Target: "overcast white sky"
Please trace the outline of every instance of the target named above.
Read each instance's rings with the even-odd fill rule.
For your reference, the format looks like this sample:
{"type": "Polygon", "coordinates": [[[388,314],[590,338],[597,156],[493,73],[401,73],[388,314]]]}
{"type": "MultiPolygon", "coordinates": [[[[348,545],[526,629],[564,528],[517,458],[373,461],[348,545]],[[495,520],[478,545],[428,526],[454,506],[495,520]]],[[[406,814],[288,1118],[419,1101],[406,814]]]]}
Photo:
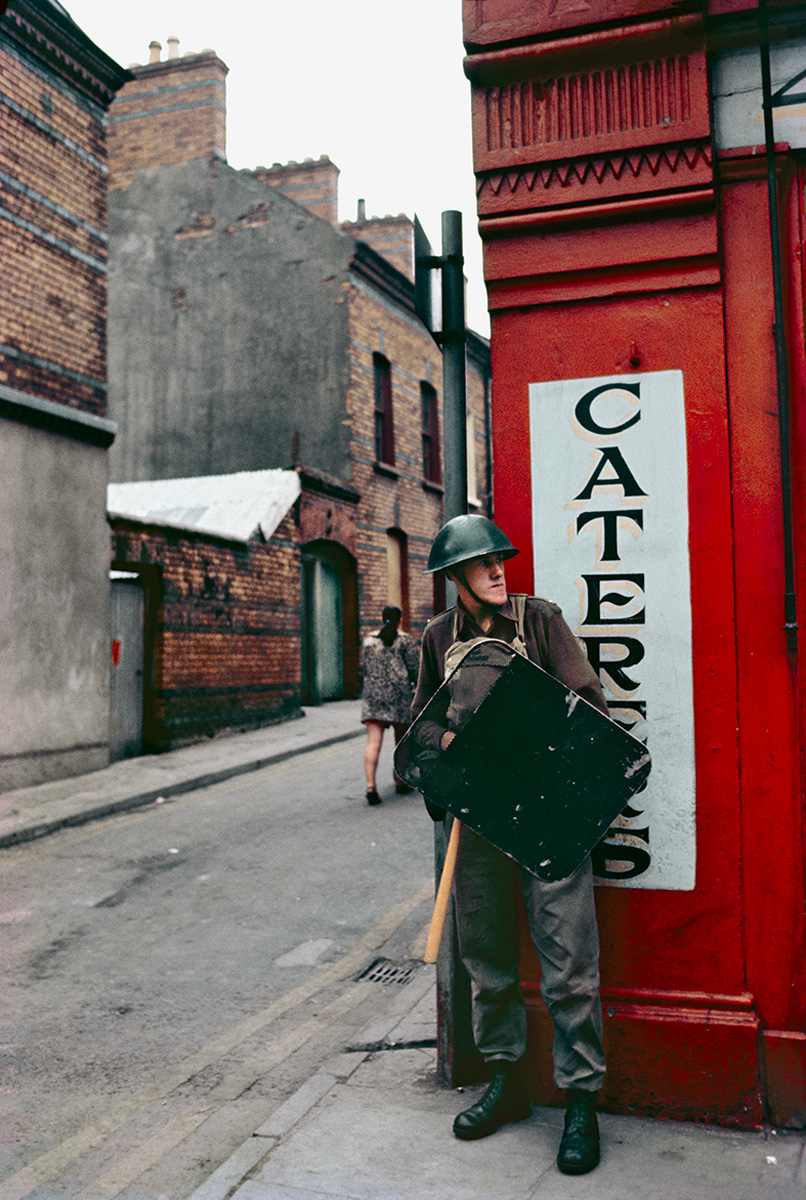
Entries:
{"type": "Polygon", "coordinates": [[[161,41],[166,56],[168,35],[180,38],[179,54],[212,48],[229,67],[227,82],[227,158],[236,169],[328,155],[340,169],[339,219],[355,219],[358,198],[365,198],[368,216],[417,212],[437,253],[441,243],[440,213],[449,208],[463,211],[469,325],[486,336],[489,330],[476,223],[470,125],[470,91],[462,70],[461,0],[235,0],[214,4],[209,0],[139,0],[131,5],[108,0],[62,0],[73,18],[91,39],[123,66],[147,62],[149,41],[161,41]]]}

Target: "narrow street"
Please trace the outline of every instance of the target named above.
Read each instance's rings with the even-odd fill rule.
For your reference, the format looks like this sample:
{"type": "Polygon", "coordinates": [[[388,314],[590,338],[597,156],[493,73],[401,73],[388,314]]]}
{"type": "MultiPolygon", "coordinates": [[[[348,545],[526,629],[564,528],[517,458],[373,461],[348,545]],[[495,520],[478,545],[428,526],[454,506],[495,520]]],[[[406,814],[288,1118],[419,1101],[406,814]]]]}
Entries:
{"type": "Polygon", "coordinates": [[[3,957],[2,986],[3,1137],[0,1147],[0,1198],[182,1200],[325,1060],[345,1049],[383,1001],[384,985],[356,978],[378,957],[405,963],[422,952],[433,890],[432,831],[418,795],[396,796],[391,785],[391,746],[385,745],[379,777],[385,804],[372,810],[363,802],[362,739],[296,756],[275,766],[139,810],[0,852],[3,957]]]}

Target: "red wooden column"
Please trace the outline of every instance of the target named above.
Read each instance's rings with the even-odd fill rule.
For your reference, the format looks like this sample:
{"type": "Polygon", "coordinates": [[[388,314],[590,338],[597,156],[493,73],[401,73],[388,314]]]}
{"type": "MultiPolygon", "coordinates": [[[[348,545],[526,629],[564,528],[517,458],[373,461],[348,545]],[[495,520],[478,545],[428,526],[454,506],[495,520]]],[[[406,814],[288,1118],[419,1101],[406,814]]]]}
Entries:
{"type": "MultiPolygon", "coordinates": [[[[610,838],[597,893],[608,1070],[603,1099],[609,1109],[752,1126],[767,1118],[781,1124],[806,1125],[806,1001],[801,666],[787,654],[784,631],[781,482],[766,181],[759,148],[717,153],[712,126],[704,13],[668,18],[657,0],[601,0],[596,4],[465,0],[466,70],[473,87],[474,160],[492,327],[492,381],[496,519],[523,551],[509,571],[511,589],[530,591],[562,576],[563,553],[601,513],[578,516],[585,498],[619,506],[617,549],[568,582],[570,600],[552,594],[589,648],[604,641],[635,648],[637,664],[616,688],[603,665],[603,681],[616,718],[632,704],[657,764],[644,807],[610,838]],[[626,405],[631,397],[653,438],[651,478],[662,478],[664,449],[659,411],[680,397],[683,452],[678,468],[671,435],[663,496],[675,498],[687,518],[659,531],[664,514],[642,462],[628,459],[626,405]],[[683,619],[690,620],[688,685],[673,677],[646,702],[639,701],[641,672],[662,669],[664,646],[683,619]],[[587,410],[592,473],[585,490],[541,444],[562,437],[587,410]],[[691,839],[679,853],[663,816],[679,802],[690,815],[691,839]],[[685,605],[663,579],[664,564],[682,553],[687,569],[685,605]],[[594,385],[620,398],[621,410],[590,408],[594,385]],[[628,565],[634,542],[656,545],[640,571],[628,565]],[[691,732],[691,783],[675,762],[677,728],[682,758],[691,732]],[[563,528],[546,500],[554,492],[568,496],[563,528]],[[626,500],[627,460],[636,467],[632,500],[626,500]],[[653,861],[645,876],[627,869],[632,862],[653,861]],[[566,397],[585,396],[582,409],[566,397]]],[[[790,157],[782,154],[780,179],[792,394],[792,458],[796,511],[803,513],[806,454],[803,344],[802,183],[790,157]]],[[[523,984],[529,1010],[531,1085],[539,1102],[558,1101],[551,1082],[551,1023],[539,997],[539,966],[524,936],[523,984]]],[[[804,576],[803,520],[797,523],[796,574],[804,576]]],[[[806,637],[803,586],[798,595],[801,642],[806,637]]]]}
{"type": "MultiPolygon", "coordinates": [[[[743,894],[747,979],[759,1012],[763,1014],[760,1068],[770,1109],[782,1123],[800,1123],[806,1116],[806,958],[804,954],[801,761],[800,748],[802,677],[780,648],[780,607],[776,600],[784,591],[780,489],[780,450],[774,358],[768,345],[774,317],[767,225],[767,184],[763,161],[738,151],[721,157],[721,218],[724,242],[724,298],[732,457],[742,829],[743,894]]],[[[792,457],[799,464],[796,512],[803,513],[803,284],[799,252],[802,239],[802,193],[794,164],[782,157],[779,172],[784,260],[789,288],[789,343],[794,349],[791,380],[799,438],[792,457]]],[[[803,520],[798,524],[798,562],[803,564],[803,520]]],[[[802,603],[799,618],[802,641],[805,631],[802,603]]]]}

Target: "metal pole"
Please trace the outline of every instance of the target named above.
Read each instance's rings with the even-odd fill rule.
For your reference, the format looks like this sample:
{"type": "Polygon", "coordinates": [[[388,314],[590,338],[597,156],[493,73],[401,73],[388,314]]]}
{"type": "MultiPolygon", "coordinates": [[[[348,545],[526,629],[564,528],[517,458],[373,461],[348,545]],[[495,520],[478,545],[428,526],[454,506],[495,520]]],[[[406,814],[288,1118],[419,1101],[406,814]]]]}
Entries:
{"type": "Polygon", "coordinates": [[[775,342],[783,517],[783,537],[785,584],[785,628],[789,653],[793,656],[797,653],[797,620],[794,569],[789,420],[789,392],[788,359],[785,333],[779,226],[779,215],[771,95],[769,36],[767,17],[767,0],[759,0],[760,26],[760,49],[763,105],[774,301],[774,336],[775,342]]]}
{"type": "Polygon", "coordinates": [[[466,379],[466,343],[462,227],[462,213],[450,210],[442,212],[442,330],[445,491],[445,521],[467,513],[466,379]]]}
{"type": "MultiPolygon", "coordinates": [[[[443,361],[443,414],[445,474],[444,517],[445,521],[467,513],[466,369],[466,343],[462,225],[462,213],[450,210],[442,212],[442,328],[440,339],[443,361]]],[[[479,1064],[472,1037],[470,981],[458,955],[454,909],[451,901],[437,961],[437,1009],[438,1071],[442,1079],[451,1086],[457,1086],[478,1078],[479,1064]]],[[[446,850],[444,823],[435,825],[435,862],[437,879],[441,879],[446,850]]],[[[446,599],[450,607],[456,601],[455,584],[446,581],[446,599]]]]}

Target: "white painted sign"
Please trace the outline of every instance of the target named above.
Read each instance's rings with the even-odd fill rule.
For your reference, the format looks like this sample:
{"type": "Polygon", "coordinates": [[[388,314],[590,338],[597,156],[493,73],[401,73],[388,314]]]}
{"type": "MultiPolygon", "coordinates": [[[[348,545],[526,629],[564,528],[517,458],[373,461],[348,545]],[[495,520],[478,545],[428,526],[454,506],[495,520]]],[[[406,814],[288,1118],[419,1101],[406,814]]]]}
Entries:
{"type": "Polygon", "coordinates": [[[682,372],[668,371],[529,385],[535,592],[559,604],[569,625],[583,642],[603,685],[612,717],[648,744],[654,766],[646,789],[635,797],[593,856],[598,880],[614,886],[691,890],[695,882],[695,776],[685,416],[682,372]]]}

